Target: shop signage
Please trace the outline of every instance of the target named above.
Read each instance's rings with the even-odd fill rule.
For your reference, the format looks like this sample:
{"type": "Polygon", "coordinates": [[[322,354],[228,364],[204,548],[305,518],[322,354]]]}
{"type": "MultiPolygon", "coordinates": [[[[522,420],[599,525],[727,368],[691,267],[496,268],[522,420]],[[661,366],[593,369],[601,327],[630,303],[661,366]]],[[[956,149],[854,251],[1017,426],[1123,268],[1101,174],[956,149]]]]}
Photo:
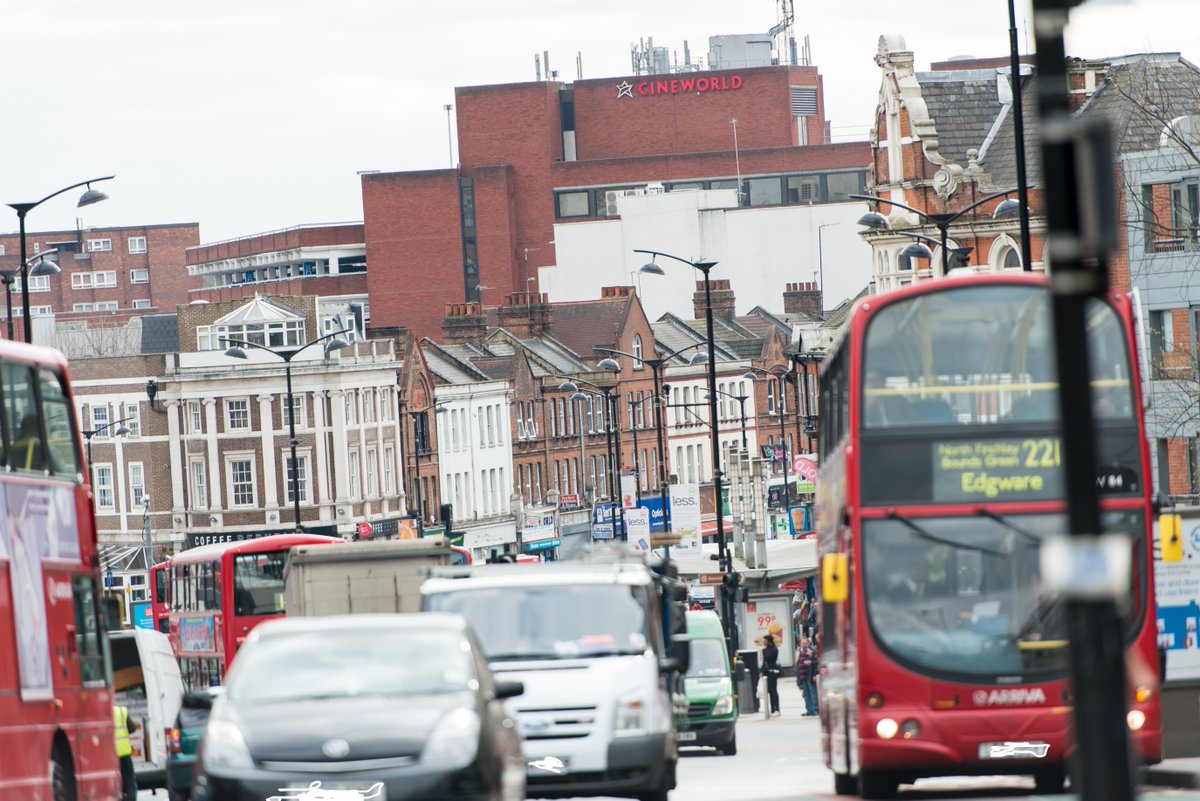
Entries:
{"type": "Polygon", "coordinates": [[[612,539],[614,535],[614,505],[606,503],[598,503],[594,506],[592,531],[593,539],[612,539]]]}
{"type": "Polygon", "coordinates": [[[553,510],[527,512],[523,514],[522,542],[527,544],[550,539],[555,537],[555,515],[553,510]]]}
{"type": "Polygon", "coordinates": [[[708,76],[663,79],[650,81],[641,81],[634,84],[625,79],[617,84],[617,98],[640,96],[671,95],[739,90],[743,84],[743,78],[739,75],[716,75],[708,76]]]}

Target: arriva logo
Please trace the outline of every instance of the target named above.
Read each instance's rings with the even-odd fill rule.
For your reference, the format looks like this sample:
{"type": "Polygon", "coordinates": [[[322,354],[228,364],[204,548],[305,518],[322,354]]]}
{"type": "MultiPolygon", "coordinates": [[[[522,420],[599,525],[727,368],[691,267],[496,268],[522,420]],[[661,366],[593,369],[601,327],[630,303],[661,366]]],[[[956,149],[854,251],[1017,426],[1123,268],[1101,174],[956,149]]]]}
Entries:
{"type": "Polygon", "coordinates": [[[981,690],[975,691],[971,697],[976,706],[1026,705],[1043,704],[1047,701],[1044,692],[1041,688],[1020,688],[996,689],[991,691],[981,690]]]}

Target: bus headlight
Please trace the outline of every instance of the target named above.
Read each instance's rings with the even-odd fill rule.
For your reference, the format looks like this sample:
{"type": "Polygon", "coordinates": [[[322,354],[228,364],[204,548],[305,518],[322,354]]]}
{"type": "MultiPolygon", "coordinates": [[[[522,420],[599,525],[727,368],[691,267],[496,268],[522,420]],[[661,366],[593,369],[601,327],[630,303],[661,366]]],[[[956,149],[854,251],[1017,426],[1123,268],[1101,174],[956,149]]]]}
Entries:
{"type": "Polygon", "coordinates": [[[899,725],[894,719],[888,718],[884,718],[876,723],[876,733],[882,739],[889,740],[895,737],[899,730],[899,725]]]}
{"type": "Polygon", "coordinates": [[[218,720],[207,723],[203,744],[203,762],[205,769],[229,770],[254,768],[254,763],[240,729],[230,721],[218,720]]]}
{"type": "Polygon", "coordinates": [[[718,698],[713,707],[712,714],[716,716],[730,714],[733,710],[733,699],[731,695],[723,695],[718,698]]]}
{"type": "Polygon", "coordinates": [[[1140,710],[1130,710],[1127,714],[1127,722],[1128,726],[1131,731],[1139,731],[1145,725],[1146,719],[1145,713],[1140,710]]]}

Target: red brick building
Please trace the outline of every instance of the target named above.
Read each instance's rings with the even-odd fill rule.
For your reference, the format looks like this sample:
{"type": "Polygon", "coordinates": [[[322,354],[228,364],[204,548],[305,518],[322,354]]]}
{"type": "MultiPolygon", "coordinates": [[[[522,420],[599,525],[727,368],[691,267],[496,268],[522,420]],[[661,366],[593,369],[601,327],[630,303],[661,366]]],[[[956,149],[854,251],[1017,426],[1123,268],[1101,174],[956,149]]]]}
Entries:
{"type": "Polygon", "coordinates": [[[374,321],[381,326],[405,325],[420,335],[437,336],[446,303],[480,302],[489,307],[512,293],[535,288],[538,267],[555,264],[554,223],[600,219],[616,214],[608,200],[612,193],[662,183],[665,189],[741,188],[745,205],[824,202],[859,190],[871,155],[866,143],[829,144],[821,78],[815,66],[777,66],[659,76],[630,76],[563,83],[555,81],[457,88],[456,103],[460,166],[452,170],[365,174],[362,181],[367,256],[371,264],[368,283],[374,321]]]}

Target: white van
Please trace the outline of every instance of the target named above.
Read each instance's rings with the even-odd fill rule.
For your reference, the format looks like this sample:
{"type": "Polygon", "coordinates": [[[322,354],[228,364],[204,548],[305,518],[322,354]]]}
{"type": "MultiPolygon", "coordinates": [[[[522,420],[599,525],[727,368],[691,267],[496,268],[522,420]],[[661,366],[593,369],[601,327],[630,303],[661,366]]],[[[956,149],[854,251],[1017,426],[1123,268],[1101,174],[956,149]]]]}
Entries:
{"type": "Polygon", "coordinates": [[[173,726],[181,706],[183,689],[178,661],[174,655],[167,635],[154,630],[134,629],[109,632],[115,704],[127,707],[131,720],[137,722],[138,730],[131,732],[134,765],[139,789],[166,787],[166,734],[173,726]]]}
{"type": "Polygon", "coordinates": [[[665,801],[675,785],[677,750],[673,710],[665,679],[678,663],[669,653],[663,626],[665,597],[652,571],[643,563],[608,564],[568,561],[531,565],[488,565],[434,573],[421,587],[425,611],[452,611],[464,616],[474,630],[497,678],[524,682],[525,693],[509,705],[521,733],[527,769],[527,797],[619,795],[636,797],[645,801],[665,801]]]}

